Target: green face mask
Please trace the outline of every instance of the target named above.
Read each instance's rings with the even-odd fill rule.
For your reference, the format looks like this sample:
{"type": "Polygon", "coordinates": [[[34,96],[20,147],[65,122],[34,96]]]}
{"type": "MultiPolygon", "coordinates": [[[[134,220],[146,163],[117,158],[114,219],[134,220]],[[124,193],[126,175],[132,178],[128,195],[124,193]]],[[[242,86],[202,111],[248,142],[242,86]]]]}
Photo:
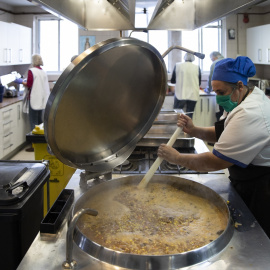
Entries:
{"type": "Polygon", "coordinates": [[[231,100],[231,96],[234,90],[233,90],[231,94],[230,95],[226,95],[222,96],[223,95],[218,95],[216,96],[216,100],[217,104],[218,104],[223,107],[226,112],[229,112],[233,110],[238,104],[238,102],[234,102],[231,100]]]}

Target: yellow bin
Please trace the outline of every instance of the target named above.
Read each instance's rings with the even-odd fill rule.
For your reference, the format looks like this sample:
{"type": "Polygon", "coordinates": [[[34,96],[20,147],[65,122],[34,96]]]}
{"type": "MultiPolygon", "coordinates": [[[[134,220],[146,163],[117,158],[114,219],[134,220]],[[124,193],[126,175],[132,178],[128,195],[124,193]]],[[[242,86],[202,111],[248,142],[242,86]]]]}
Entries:
{"type": "MultiPolygon", "coordinates": [[[[36,128],[31,133],[27,135],[27,141],[31,142],[33,146],[34,150],[35,160],[48,160],[49,162],[50,177],[49,181],[50,207],[51,207],[61,192],[66,186],[76,169],[75,169],[64,164],[60,161],[54,156],[48,153],[47,148],[47,143],[45,139],[44,132],[44,128],[43,124],[34,127],[36,128]]],[[[46,215],[49,209],[47,209],[47,185],[44,185],[44,216],[46,215]]]]}

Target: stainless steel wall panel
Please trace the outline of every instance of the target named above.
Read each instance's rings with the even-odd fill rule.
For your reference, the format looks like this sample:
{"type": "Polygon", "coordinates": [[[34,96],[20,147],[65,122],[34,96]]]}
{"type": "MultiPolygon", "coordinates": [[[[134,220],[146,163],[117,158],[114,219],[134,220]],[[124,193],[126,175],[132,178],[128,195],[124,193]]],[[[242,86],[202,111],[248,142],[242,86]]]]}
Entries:
{"type": "Polygon", "coordinates": [[[68,19],[83,28],[87,30],[134,30],[135,12],[135,1],[129,0],[125,1],[128,3],[128,12],[125,7],[122,14],[118,6],[112,4],[106,0],[95,1],[83,0],[64,0],[66,1],[58,0],[33,0],[33,2],[39,4],[42,8],[55,15],[61,17],[68,19]]]}
{"type": "Polygon", "coordinates": [[[153,30],[190,30],[194,28],[195,14],[195,9],[194,0],[176,1],[176,0],[169,5],[161,12],[160,11],[159,7],[164,3],[160,0],[157,5],[152,18],[148,26],[148,29],[153,30]]]}
{"type": "Polygon", "coordinates": [[[195,14],[194,29],[202,26],[222,18],[232,13],[236,13],[242,11],[240,10],[246,9],[250,6],[260,2],[262,1],[260,0],[209,0],[195,0],[195,14]]]}
{"type": "Polygon", "coordinates": [[[76,23],[80,26],[88,30],[135,30],[135,19],[136,15],[135,11],[141,14],[142,6],[148,16],[152,16],[150,22],[146,27],[150,30],[192,30],[200,27],[204,25],[222,18],[232,13],[240,12],[249,7],[262,2],[262,0],[158,0],[154,1],[130,0],[101,0],[97,1],[91,0],[31,0],[37,3],[44,9],[58,16],[66,18],[76,23]],[[151,14],[150,10],[154,10],[153,14],[151,14]]]}
{"type": "Polygon", "coordinates": [[[34,2],[38,4],[44,9],[53,14],[60,17],[66,18],[82,27],[86,26],[85,25],[86,14],[85,11],[85,0],[64,0],[66,1],[58,0],[35,0],[31,1],[34,2]]]}

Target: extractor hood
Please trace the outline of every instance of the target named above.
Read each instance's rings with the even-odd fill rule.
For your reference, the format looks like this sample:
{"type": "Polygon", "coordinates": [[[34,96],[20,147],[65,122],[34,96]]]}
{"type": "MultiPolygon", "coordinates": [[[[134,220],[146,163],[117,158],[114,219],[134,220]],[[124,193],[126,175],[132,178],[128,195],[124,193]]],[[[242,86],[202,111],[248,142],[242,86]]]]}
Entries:
{"type": "Polygon", "coordinates": [[[261,0],[64,0],[31,0],[39,5],[44,9],[57,16],[66,18],[74,22],[86,30],[135,30],[141,28],[152,30],[192,30],[222,18],[232,13],[238,12],[263,1],[261,0]],[[144,14],[146,19],[143,27],[136,27],[136,17],[140,15],[144,14]]]}

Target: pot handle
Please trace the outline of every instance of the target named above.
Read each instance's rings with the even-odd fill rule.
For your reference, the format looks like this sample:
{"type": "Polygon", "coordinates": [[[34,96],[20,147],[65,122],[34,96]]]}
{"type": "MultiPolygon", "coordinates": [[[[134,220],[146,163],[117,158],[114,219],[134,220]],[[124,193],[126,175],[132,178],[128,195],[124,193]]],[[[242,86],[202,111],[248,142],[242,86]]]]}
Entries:
{"type": "MultiPolygon", "coordinates": [[[[138,186],[139,189],[145,188],[148,183],[151,179],[154,174],[162,162],[163,160],[163,158],[158,157],[149,170],[146,174],[141,181],[138,186]]],[[[182,131],[182,127],[177,127],[177,128],[171,137],[167,144],[169,146],[173,146],[177,138],[182,131]]]]}
{"type": "Polygon", "coordinates": [[[91,210],[93,209],[85,208],[87,209],[82,209],[77,212],[76,213],[73,217],[69,225],[66,238],[66,260],[67,261],[63,262],[62,267],[64,269],[75,269],[77,265],[77,263],[76,261],[72,259],[73,241],[73,235],[76,224],[79,218],[84,214],[88,214],[93,216],[97,216],[98,214],[99,213],[95,210],[91,210]]]}

